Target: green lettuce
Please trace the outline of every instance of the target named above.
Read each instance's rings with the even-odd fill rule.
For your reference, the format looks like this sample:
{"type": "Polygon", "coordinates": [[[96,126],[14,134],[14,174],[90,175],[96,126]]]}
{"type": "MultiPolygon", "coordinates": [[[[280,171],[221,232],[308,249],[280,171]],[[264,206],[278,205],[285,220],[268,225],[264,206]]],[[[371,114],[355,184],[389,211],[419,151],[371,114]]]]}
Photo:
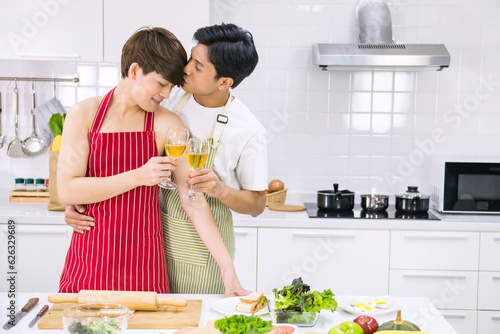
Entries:
{"type": "Polygon", "coordinates": [[[249,316],[241,315],[234,315],[230,317],[225,317],[222,319],[216,320],[214,324],[215,328],[219,330],[222,334],[262,334],[270,332],[273,328],[271,321],[265,321],[258,317],[253,315],[249,316]]]}
{"type": "Polygon", "coordinates": [[[334,295],[330,289],[327,289],[322,292],[316,291],[310,291],[309,285],[305,284],[300,277],[293,280],[291,285],[287,285],[280,290],[273,288],[275,309],[284,312],[288,312],[292,311],[299,312],[317,312],[323,309],[332,311],[336,311],[337,303],[333,297],[334,295]]]}

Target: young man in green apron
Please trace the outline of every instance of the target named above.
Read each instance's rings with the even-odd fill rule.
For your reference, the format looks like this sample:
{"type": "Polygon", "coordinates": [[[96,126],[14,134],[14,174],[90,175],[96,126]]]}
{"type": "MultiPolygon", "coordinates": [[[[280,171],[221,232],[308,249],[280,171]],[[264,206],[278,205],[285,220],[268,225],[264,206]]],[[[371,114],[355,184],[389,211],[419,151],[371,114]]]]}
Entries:
{"type": "MultiPolygon", "coordinates": [[[[211,144],[209,158],[203,169],[188,173],[187,163],[184,158],[178,159],[179,165],[174,173],[174,179],[178,186],[177,190],[161,190],[160,194],[170,288],[171,293],[223,293],[227,295],[241,295],[249,293],[241,287],[232,260],[235,249],[231,210],[242,214],[259,215],[265,208],[267,180],[267,138],[265,129],[242,102],[231,95],[230,88],[234,88],[254,71],[258,58],[251,33],[231,24],[222,24],[199,29],[193,37],[198,43],[192,50],[191,57],[185,68],[185,76],[182,90],[173,91],[166,106],[179,115],[192,135],[201,139],[209,139],[211,144]],[[187,186],[192,184],[197,192],[206,194],[199,202],[178,198],[187,192],[187,186]]],[[[91,219],[77,214],[74,209],[66,209],[66,222],[81,233],[92,226],[91,219]]]]}
{"type": "Polygon", "coordinates": [[[239,85],[244,78],[251,74],[258,62],[258,56],[250,33],[231,23],[200,28],[193,36],[198,43],[191,51],[191,56],[185,70],[183,90],[172,91],[166,106],[181,117],[192,136],[202,139],[209,139],[211,146],[208,160],[203,169],[191,172],[187,180],[180,174],[187,169],[182,166],[182,158],[174,174],[179,191],[162,189],[160,193],[170,288],[172,292],[193,293],[208,293],[245,294],[239,283],[231,259],[235,251],[233,226],[231,210],[242,214],[259,215],[265,208],[267,180],[267,150],[266,131],[246,106],[238,99],[232,96],[230,90],[239,85]],[[194,211],[191,200],[179,199],[179,195],[187,191],[186,183],[193,186],[196,192],[203,193],[215,220],[205,218],[191,219],[194,211]]]}

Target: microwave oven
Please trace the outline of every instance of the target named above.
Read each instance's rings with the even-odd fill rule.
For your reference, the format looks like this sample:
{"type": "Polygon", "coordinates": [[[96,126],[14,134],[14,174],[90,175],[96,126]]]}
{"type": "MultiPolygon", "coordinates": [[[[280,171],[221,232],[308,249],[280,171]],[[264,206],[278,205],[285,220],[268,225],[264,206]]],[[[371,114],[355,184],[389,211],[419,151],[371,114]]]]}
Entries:
{"type": "Polygon", "coordinates": [[[488,214],[500,214],[500,159],[484,158],[473,157],[467,159],[463,158],[459,159],[435,158],[431,161],[430,184],[430,199],[431,207],[440,212],[447,213],[488,214]]]}

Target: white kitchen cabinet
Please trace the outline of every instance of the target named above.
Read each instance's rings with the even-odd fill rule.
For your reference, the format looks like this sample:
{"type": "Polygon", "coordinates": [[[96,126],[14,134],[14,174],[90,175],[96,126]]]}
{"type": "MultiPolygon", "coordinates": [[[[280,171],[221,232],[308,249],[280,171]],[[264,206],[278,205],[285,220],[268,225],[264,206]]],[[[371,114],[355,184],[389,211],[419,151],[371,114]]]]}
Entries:
{"type": "Polygon", "coordinates": [[[480,270],[489,271],[500,271],[500,233],[487,233],[483,232],[481,234],[480,265],[480,270]]]}
{"type": "MultiPolygon", "coordinates": [[[[71,238],[72,228],[65,225],[27,225],[17,224],[15,236],[15,254],[16,290],[24,292],[51,292],[58,291],[60,274],[61,274],[71,238]]],[[[0,228],[1,239],[0,246],[2,249],[0,253],[2,257],[2,264],[5,263],[6,254],[7,224],[2,224],[0,228]]],[[[6,279],[0,280],[0,291],[7,291],[8,285],[6,279]]],[[[1,269],[4,274],[11,270],[6,267],[1,269]]]]}
{"type": "Polygon", "coordinates": [[[189,56],[191,48],[195,45],[192,41],[193,34],[196,30],[209,24],[209,0],[188,0],[180,1],[144,0],[140,2],[117,0],[104,0],[104,62],[120,62],[120,58],[123,45],[127,40],[135,31],[144,26],[159,26],[165,28],[175,34],[184,46],[189,56]]]}
{"type": "Polygon", "coordinates": [[[388,294],[389,246],[389,231],[361,230],[309,229],[259,228],[258,243],[258,274],[257,287],[259,291],[270,291],[274,288],[280,288],[291,283],[294,278],[300,277],[314,290],[332,289],[332,293],[346,295],[384,295],[388,294]]]}
{"type": "Polygon", "coordinates": [[[478,309],[483,310],[500,310],[500,272],[485,272],[481,271],[479,274],[478,302],[478,309]]]}
{"type": "Polygon", "coordinates": [[[420,270],[390,270],[390,281],[389,294],[393,296],[421,296],[429,298],[434,305],[439,309],[454,309],[475,310],[477,307],[477,297],[478,273],[470,271],[442,271],[420,270]]]}
{"type": "Polygon", "coordinates": [[[478,321],[477,334],[487,334],[500,333],[500,312],[486,311],[478,311],[478,321]]]}
{"type": "Polygon", "coordinates": [[[453,310],[440,310],[440,312],[443,316],[457,332],[459,334],[471,334],[476,333],[477,323],[477,311],[453,310]]]}
{"type": "Polygon", "coordinates": [[[22,0],[18,1],[12,1],[2,7],[0,14],[0,59],[22,59],[86,61],[102,61],[103,53],[102,0],[73,1],[61,0],[22,0]]]}
{"type": "Polygon", "coordinates": [[[391,269],[419,269],[442,270],[478,270],[479,254],[479,233],[467,232],[449,232],[427,231],[391,231],[391,269]]]}
{"type": "Polygon", "coordinates": [[[235,228],[235,245],[236,249],[234,261],[235,266],[240,282],[245,289],[253,291],[256,291],[257,271],[257,228],[235,228]]]}

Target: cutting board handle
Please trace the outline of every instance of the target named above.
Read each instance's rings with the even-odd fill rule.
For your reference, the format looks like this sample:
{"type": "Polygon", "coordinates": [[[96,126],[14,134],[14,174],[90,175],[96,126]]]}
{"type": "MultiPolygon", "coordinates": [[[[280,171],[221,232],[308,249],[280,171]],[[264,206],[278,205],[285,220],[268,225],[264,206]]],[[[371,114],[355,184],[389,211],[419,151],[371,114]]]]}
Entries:
{"type": "Polygon", "coordinates": [[[78,295],[57,294],[51,294],[50,296],[49,294],[48,301],[51,303],[57,304],[58,303],[78,303],[78,295]]]}
{"type": "Polygon", "coordinates": [[[157,306],[164,305],[180,307],[185,307],[187,304],[187,300],[184,298],[157,298],[156,302],[157,306]]]}

